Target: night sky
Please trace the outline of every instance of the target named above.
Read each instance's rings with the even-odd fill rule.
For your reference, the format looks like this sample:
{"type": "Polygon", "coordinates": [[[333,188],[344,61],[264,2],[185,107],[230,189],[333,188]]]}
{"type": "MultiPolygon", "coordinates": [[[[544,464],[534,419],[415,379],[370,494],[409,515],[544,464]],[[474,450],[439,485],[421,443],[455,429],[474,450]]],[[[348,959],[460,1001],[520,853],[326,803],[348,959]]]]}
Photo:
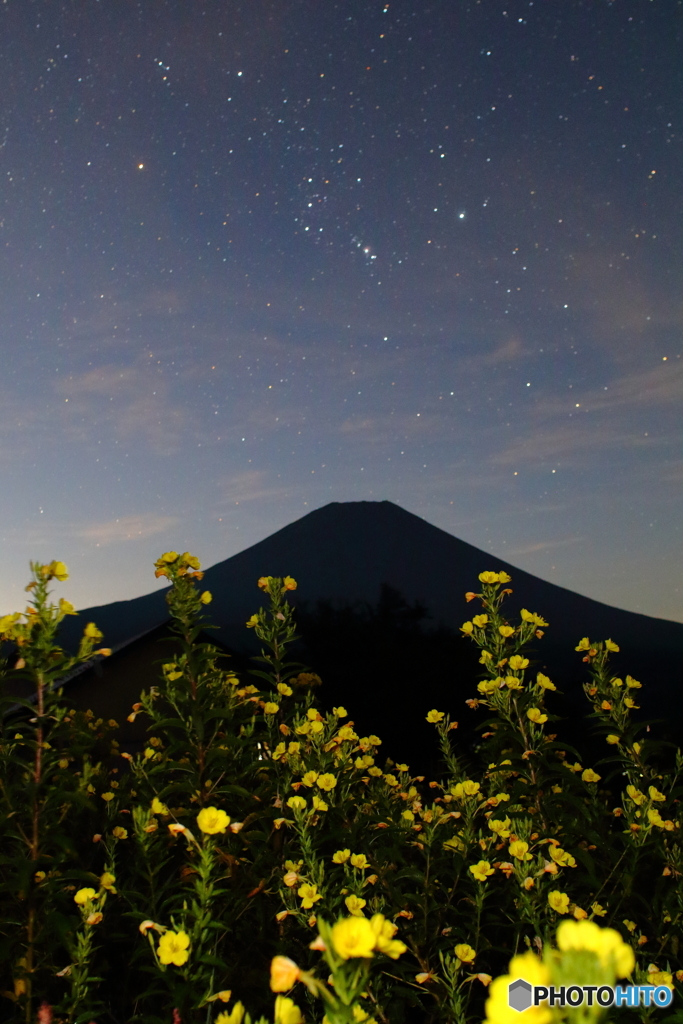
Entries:
{"type": "Polygon", "coordinates": [[[673,0],[438,0],[15,0],[0,3],[0,253],[2,396],[0,403],[1,539],[0,613],[23,607],[29,559],[66,561],[72,578],[58,590],[83,608],[156,590],[151,562],[165,549],[191,550],[209,567],[330,501],[389,500],[485,550],[532,573],[618,607],[683,621],[683,345],[682,4],[673,0]]]}

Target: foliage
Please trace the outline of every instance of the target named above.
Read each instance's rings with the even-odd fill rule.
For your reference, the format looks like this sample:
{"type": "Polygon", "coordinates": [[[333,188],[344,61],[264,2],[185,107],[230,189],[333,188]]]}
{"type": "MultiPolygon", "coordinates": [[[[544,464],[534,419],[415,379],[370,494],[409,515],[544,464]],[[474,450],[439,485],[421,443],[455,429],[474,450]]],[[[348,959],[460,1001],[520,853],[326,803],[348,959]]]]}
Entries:
{"type": "MultiPolygon", "coordinates": [[[[659,748],[632,718],[640,683],[610,674],[613,640],[577,643],[587,672],[588,719],[605,742],[605,758],[593,766],[554,733],[553,681],[529,668],[528,647],[541,639],[548,623],[527,609],[514,624],[504,614],[508,575],[484,571],[479,592],[465,595],[482,606],[460,629],[478,649],[481,679],[467,705],[483,718],[474,750],[458,749],[457,724],[446,712],[425,707],[421,713],[435,727],[443,768],[431,781],[382,754],[379,735],[359,735],[344,706],[323,714],[316,698],[321,678],[287,656],[297,634],[287,595],[298,586],[291,577],[258,580],[267,601],[248,621],[262,645],[250,683],[232,671],[217,647],[200,639],[211,594],[199,588],[203,574],[195,556],[168,551],[155,563],[156,576],[166,578],[176,647],[130,713],[148,722],[148,743],[138,755],[120,751],[110,724],[70,710],[59,684],[77,665],[110,652],[94,650],[100,631],[89,623],[77,655],[70,657],[55,642],[60,621],[74,610],[68,601],[49,602],[48,584],[68,578],[64,564],[33,565],[28,610],[0,618],[8,695],[22,682],[31,698],[4,697],[0,757],[0,965],[4,1020],[83,1022],[248,1022],[246,1010],[286,1024],[308,1020],[400,1022],[467,1022],[496,1017],[496,991],[488,985],[512,957],[544,955],[546,964],[565,962],[550,946],[559,922],[609,925],[633,954],[632,978],[678,987],[683,912],[680,795],[681,753],[659,748]],[[332,981],[326,984],[315,972],[321,952],[332,981]],[[266,987],[270,969],[275,1008],[266,987]],[[299,984],[296,1004],[287,993],[299,984]]],[[[625,1011],[645,1021],[652,1010],[625,1011]]]]}

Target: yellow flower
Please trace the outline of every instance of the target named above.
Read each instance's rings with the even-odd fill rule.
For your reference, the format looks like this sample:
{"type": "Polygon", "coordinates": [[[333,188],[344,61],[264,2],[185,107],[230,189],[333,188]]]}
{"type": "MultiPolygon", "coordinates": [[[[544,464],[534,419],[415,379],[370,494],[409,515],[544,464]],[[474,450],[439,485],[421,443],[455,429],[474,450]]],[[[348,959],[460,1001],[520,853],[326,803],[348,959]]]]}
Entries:
{"type": "Polygon", "coordinates": [[[104,872],[100,877],[100,884],[101,888],[112,893],[116,893],[116,890],[114,886],[116,879],[112,873],[108,872],[104,872]]]}
{"type": "Polygon", "coordinates": [[[520,861],[528,861],[532,859],[532,855],[528,853],[528,842],[521,840],[517,840],[509,844],[509,852],[511,856],[520,861]]]}
{"type": "Polygon", "coordinates": [[[435,724],[441,721],[444,717],[444,712],[441,712],[433,708],[426,716],[426,721],[431,724],[435,724]]]}
{"type": "Polygon", "coordinates": [[[644,802],[645,798],[644,794],[633,785],[629,784],[626,788],[626,793],[637,806],[639,806],[644,802]]]}
{"type": "Polygon", "coordinates": [[[569,897],[564,893],[557,890],[554,890],[548,893],[548,902],[551,908],[559,914],[564,914],[568,912],[569,906],[569,897]]]}
{"type": "Polygon", "coordinates": [[[498,627],[499,634],[504,638],[508,638],[513,635],[515,631],[514,628],[508,625],[503,625],[498,627]]]}
{"type": "Polygon", "coordinates": [[[65,564],[60,561],[52,561],[47,568],[49,572],[50,577],[56,578],[58,581],[62,582],[68,579],[68,570],[65,564]]]}
{"type": "Polygon", "coordinates": [[[106,792],[101,794],[101,797],[105,802],[109,802],[114,799],[115,795],[113,792],[106,792]]]}
{"type": "Polygon", "coordinates": [[[494,873],[494,869],[490,865],[488,861],[484,860],[480,860],[476,865],[470,865],[469,870],[473,875],[476,880],[483,882],[487,879],[486,878],[494,873]]]}
{"type": "Polygon", "coordinates": [[[278,713],[279,709],[279,705],[274,702],[266,702],[264,705],[264,713],[267,715],[273,715],[278,713]]]}
{"type": "Polygon", "coordinates": [[[499,574],[491,571],[487,571],[479,574],[478,579],[482,582],[488,584],[493,584],[499,582],[500,578],[499,574]]]}
{"type": "Polygon", "coordinates": [[[605,640],[605,649],[611,652],[618,653],[620,650],[619,646],[610,639],[605,640]]]}
{"type": "Polygon", "coordinates": [[[203,833],[212,835],[225,832],[230,823],[230,817],[222,810],[215,807],[208,807],[201,810],[197,816],[197,824],[199,828],[203,833]]]}
{"type": "Polygon", "coordinates": [[[469,963],[473,962],[476,956],[476,951],[468,944],[462,943],[456,945],[454,951],[457,958],[464,963],[469,963]]]}
{"type": "Polygon", "coordinates": [[[229,1013],[225,1011],[221,1012],[215,1019],[215,1024],[241,1024],[245,1015],[245,1008],[241,1001],[238,1001],[229,1013]]]}
{"type": "Polygon", "coordinates": [[[650,823],[660,827],[664,827],[664,821],[661,816],[660,812],[655,808],[649,808],[647,811],[647,816],[650,823]]]}
{"type": "Polygon", "coordinates": [[[624,942],[621,936],[616,930],[609,928],[600,928],[595,922],[584,920],[576,922],[567,920],[560,923],[557,932],[557,946],[562,951],[583,949],[593,951],[604,967],[612,967],[617,977],[625,977],[631,973],[635,965],[635,956],[631,947],[624,942]]]}
{"type": "Polygon", "coordinates": [[[488,615],[484,613],[473,617],[472,621],[474,626],[478,628],[483,628],[488,622],[488,615]]]}
{"type": "Polygon", "coordinates": [[[647,978],[648,984],[658,986],[664,985],[672,988],[673,976],[670,972],[662,971],[653,971],[648,967],[648,976],[647,978]]]}
{"type": "Polygon", "coordinates": [[[393,774],[387,774],[383,777],[386,784],[392,787],[395,787],[399,785],[398,781],[393,774]]]}
{"type": "Polygon", "coordinates": [[[595,916],[603,917],[607,915],[607,910],[602,907],[599,903],[595,902],[591,905],[591,910],[595,916]]]}
{"type": "Polygon", "coordinates": [[[293,693],[293,689],[287,684],[283,682],[277,683],[277,691],[283,696],[291,696],[293,693]]]}
{"type": "Polygon", "coordinates": [[[302,783],[309,788],[313,786],[318,778],[318,773],[312,770],[305,773],[302,778],[302,783]]]}
{"type": "Polygon", "coordinates": [[[303,883],[296,892],[302,901],[302,909],[309,909],[313,907],[316,902],[322,899],[322,897],[317,891],[317,886],[311,884],[303,883]]]}
{"type": "Polygon", "coordinates": [[[617,745],[620,741],[620,736],[615,734],[608,734],[606,737],[606,742],[611,745],[617,745]]]}
{"type": "Polygon", "coordinates": [[[517,654],[511,656],[509,660],[509,666],[514,671],[519,671],[527,668],[529,664],[529,659],[517,654]]]}
{"type": "Polygon", "coordinates": [[[582,780],[587,783],[597,783],[602,777],[591,769],[585,769],[582,773],[582,780]]]}
{"type": "Polygon", "coordinates": [[[461,632],[462,632],[466,635],[472,635],[474,628],[473,621],[466,621],[460,628],[461,632]]]}
{"type": "Polygon", "coordinates": [[[384,915],[378,913],[373,916],[370,923],[375,935],[375,949],[393,959],[397,959],[400,955],[406,951],[407,947],[404,943],[394,938],[397,931],[397,926],[390,921],[385,919],[384,915]]]}
{"type": "Polygon", "coordinates": [[[505,683],[508,689],[511,690],[518,691],[523,689],[523,685],[521,680],[517,677],[509,675],[505,677],[505,683]]]}
{"type": "Polygon", "coordinates": [[[297,589],[297,582],[290,576],[286,576],[283,580],[283,586],[284,590],[293,590],[297,589]]]}
{"type": "Polygon", "coordinates": [[[160,962],[165,965],[173,964],[176,966],[183,966],[187,961],[189,957],[189,948],[190,940],[189,935],[183,931],[178,932],[168,931],[160,937],[157,951],[160,962]]]}
{"type": "Polygon", "coordinates": [[[118,839],[122,840],[128,838],[128,833],[126,829],[120,826],[117,826],[112,829],[112,834],[118,839]]]}
{"type": "Polygon", "coordinates": [[[551,846],[549,852],[551,859],[560,866],[569,867],[577,867],[576,862],[573,856],[558,846],[558,847],[551,846]]]}
{"type": "Polygon", "coordinates": [[[533,707],[527,710],[527,718],[531,721],[537,724],[545,724],[548,720],[548,716],[542,713],[540,709],[533,707]]]}
{"type": "Polygon", "coordinates": [[[61,614],[66,615],[76,615],[78,614],[73,604],[64,598],[60,598],[59,603],[59,609],[61,614]]]}
{"type": "Polygon", "coordinates": [[[95,624],[91,622],[87,624],[84,630],[84,637],[96,640],[99,640],[103,638],[103,633],[99,630],[95,624]]]}
{"type": "Polygon", "coordinates": [[[152,801],[151,806],[152,814],[167,815],[170,813],[167,807],[159,798],[155,796],[152,801]]]}
{"type": "Polygon", "coordinates": [[[518,1024],[522,1021],[526,1024],[547,1024],[553,1016],[546,1002],[538,1006],[532,1006],[521,1012],[509,1006],[508,999],[509,985],[520,978],[532,986],[548,986],[551,980],[549,970],[533,952],[529,951],[525,954],[512,958],[508,969],[510,973],[497,977],[489,986],[489,996],[485,1005],[485,1024],[518,1024]]]}
{"type": "Polygon", "coordinates": [[[356,957],[368,958],[372,957],[376,942],[376,934],[370,922],[366,917],[352,917],[338,920],[331,930],[331,937],[332,945],[336,953],[343,959],[358,958],[356,957]]]}
{"type": "Polygon", "coordinates": [[[362,854],[353,854],[350,859],[352,866],[362,869],[368,868],[370,865],[367,859],[366,855],[361,853],[362,854]]]}
{"type": "Polygon", "coordinates": [[[348,716],[348,712],[345,708],[340,706],[341,707],[333,707],[333,714],[339,718],[343,718],[348,716]]]}
{"type": "Polygon", "coordinates": [[[303,1024],[304,1019],[300,1010],[290,998],[280,995],[276,997],[274,1013],[274,1024],[303,1024]]]}
{"type": "Polygon", "coordinates": [[[287,802],[287,806],[294,811],[299,810],[304,810],[306,807],[306,798],[296,795],[289,798],[287,802]]]}
{"type": "Polygon", "coordinates": [[[272,576],[263,576],[258,579],[257,586],[261,589],[267,592],[271,579],[272,581],[272,576]]]}
{"type": "Polygon", "coordinates": [[[312,798],[313,809],[319,812],[326,812],[329,808],[328,804],[321,798],[315,793],[312,798]]]}
{"type": "Polygon", "coordinates": [[[90,887],[85,887],[78,890],[74,896],[74,902],[78,905],[84,905],[89,901],[91,901],[97,898],[96,891],[90,887]]]}
{"type": "Polygon", "coordinates": [[[349,849],[342,849],[344,850],[339,850],[334,853],[332,859],[333,863],[339,864],[343,864],[350,858],[351,854],[349,849]]]}
{"type": "Polygon", "coordinates": [[[332,773],[324,773],[317,778],[317,786],[324,791],[331,791],[337,786],[337,778],[332,773]]]}
{"type": "Polygon", "coordinates": [[[556,687],[546,675],[540,672],[539,672],[536,679],[537,683],[542,689],[547,690],[555,691],[556,687]]]}
{"type": "Polygon", "coordinates": [[[298,981],[301,975],[300,969],[296,963],[289,958],[284,956],[278,955],[273,958],[271,964],[270,987],[273,992],[285,992],[292,988],[294,984],[298,981]]]}
{"type": "Polygon", "coordinates": [[[579,643],[575,648],[576,651],[581,651],[590,649],[590,642],[589,638],[585,637],[579,643]]]}
{"type": "Polygon", "coordinates": [[[367,905],[367,901],[353,894],[351,894],[345,898],[345,904],[350,914],[354,916],[362,916],[362,909],[367,905]]]}
{"type": "Polygon", "coordinates": [[[258,613],[252,615],[246,623],[247,628],[253,628],[260,624],[260,618],[258,613]]]}
{"type": "Polygon", "coordinates": [[[202,604],[206,605],[212,602],[212,595],[210,591],[206,590],[201,594],[199,599],[202,604]]]}
{"type": "Polygon", "coordinates": [[[648,791],[651,800],[655,801],[662,802],[666,800],[666,796],[659,791],[652,785],[650,785],[648,791]]]}

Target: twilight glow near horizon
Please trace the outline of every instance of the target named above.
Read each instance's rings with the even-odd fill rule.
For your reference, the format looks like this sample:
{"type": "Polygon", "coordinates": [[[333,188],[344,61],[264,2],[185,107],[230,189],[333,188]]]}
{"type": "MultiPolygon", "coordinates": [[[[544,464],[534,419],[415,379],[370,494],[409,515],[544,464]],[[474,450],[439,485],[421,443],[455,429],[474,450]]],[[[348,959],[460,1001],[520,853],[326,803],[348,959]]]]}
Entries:
{"type": "Polygon", "coordinates": [[[390,500],[488,553],[483,569],[496,569],[496,556],[554,583],[621,608],[683,621],[683,364],[681,276],[683,250],[681,3],[516,0],[214,0],[120,3],[115,0],[6,0],[0,7],[0,49],[5,85],[0,106],[1,489],[0,614],[24,606],[29,560],[65,560],[72,577],[56,591],[82,608],[157,590],[151,563],[167,549],[191,550],[208,568],[330,501],[390,500]]]}

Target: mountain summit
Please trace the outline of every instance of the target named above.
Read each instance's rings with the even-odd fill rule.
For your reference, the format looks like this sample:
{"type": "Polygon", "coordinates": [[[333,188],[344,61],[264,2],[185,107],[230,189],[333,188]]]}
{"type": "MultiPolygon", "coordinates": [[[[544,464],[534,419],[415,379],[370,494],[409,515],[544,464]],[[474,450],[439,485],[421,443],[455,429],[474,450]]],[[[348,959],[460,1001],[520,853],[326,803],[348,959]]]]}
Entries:
{"type": "MultiPolygon", "coordinates": [[[[484,570],[504,570],[511,575],[513,593],[505,607],[513,614],[522,606],[541,614],[550,624],[536,651],[539,664],[582,699],[581,683],[586,677],[580,656],[574,649],[580,638],[612,639],[623,648],[614,663],[615,673],[629,672],[648,686],[642,692],[644,709],[658,717],[680,719],[680,656],[683,651],[683,625],[614,608],[540,579],[466,543],[388,501],[332,503],[310,513],[249,548],[207,569],[202,583],[214,596],[207,615],[219,629],[214,635],[233,650],[253,650],[253,634],[245,629],[245,622],[264,600],[256,585],[260,575],[294,576],[300,588],[290,596],[293,603],[309,609],[319,603],[376,605],[384,586],[398,592],[409,605],[421,604],[435,626],[444,625],[455,631],[474,610],[464,602],[464,592],[478,589],[478,574],[484,570]]],[[[107,645],[115,648],[163,623],[168,616],[163,590],[139,598],[88,609],[65,621],[63,642],[71,646],[87,621],[95,621],[104,632],[107,645]]],[[[448,698],[456,681],[417,680],[431,707],[448,698]]],[[[386,697],[392,682],[378,680],[376,698],[386,697]]],[[[466,696],[473,695],[475,679],[468,679],[466,696]]],[[[405,701],[407,694],[393,694],[405,701]]]]}

